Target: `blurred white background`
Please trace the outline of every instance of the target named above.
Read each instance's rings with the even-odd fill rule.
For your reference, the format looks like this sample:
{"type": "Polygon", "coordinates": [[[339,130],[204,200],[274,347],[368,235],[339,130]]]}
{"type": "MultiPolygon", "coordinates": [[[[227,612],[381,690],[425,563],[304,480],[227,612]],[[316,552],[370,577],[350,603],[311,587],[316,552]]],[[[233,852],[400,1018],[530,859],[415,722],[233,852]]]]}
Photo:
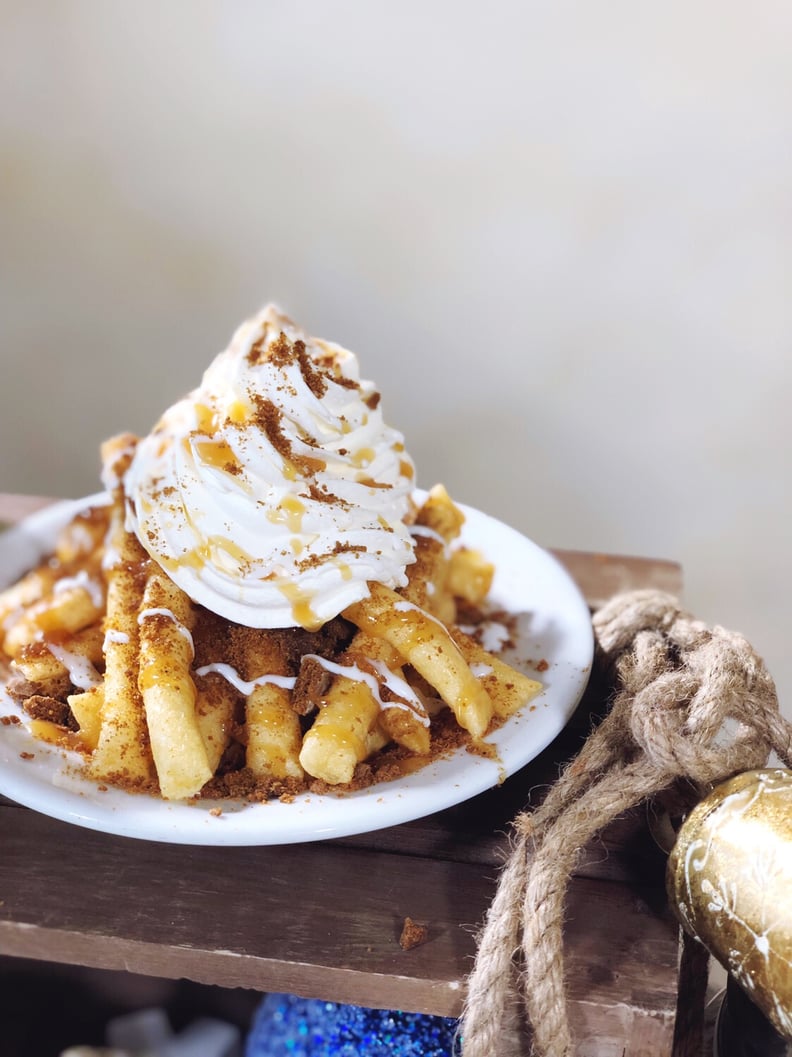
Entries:
{"type": "Polygon", "coordinates": [[[71,496],[96,491],[99,441],[123,428],[145,433],[165,406],[192,386],[241,319],[272,298],[312,332],[352,347],[383,392],[386,418],[405,432],[423,486],[442,479],[454,495],[510,522],[542,544],[673,558],[686,568],[686,602],[700,617],[747,633],[776,676],[786,714],[792,714],[792,663],[787,646],[792,570],[789,547],[792,222],[792,8],[782,0],[666,0],[665,4],[428,0],[376,1],[154,0],[0,0],[0,490],[71,496]]]}

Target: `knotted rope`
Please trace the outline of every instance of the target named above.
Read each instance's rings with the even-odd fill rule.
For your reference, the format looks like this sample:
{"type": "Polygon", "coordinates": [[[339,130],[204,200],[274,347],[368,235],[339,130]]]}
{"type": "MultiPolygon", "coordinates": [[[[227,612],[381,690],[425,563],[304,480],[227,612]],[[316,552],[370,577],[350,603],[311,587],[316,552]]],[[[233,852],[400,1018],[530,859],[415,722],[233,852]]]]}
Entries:
{"type": "Polygon", "coordinates": [[[608,822],[645,799],[670,790],[681,778],[691,783],[697,800],[721,781],[741,771],[763,766],[773,750],[786,766],[792,766],[792,726],[780,716],[774,684],[763,663],[742,635],[695,620],[671,595],[654,591],[637,591],[615,597],[594,615],[596,659],[616,688],[610,710],[536,810],[515,817],[513,850],[503,871],[481,935],[461,1027],[464,1057],[500,1057],[523,1052],[518,1041],[523,1018],[530,1029],[532,1057],[571,1057],[573,1047],[567,1016],[563,974],[563,916],[565,891],[579,852],[608,822]]]}

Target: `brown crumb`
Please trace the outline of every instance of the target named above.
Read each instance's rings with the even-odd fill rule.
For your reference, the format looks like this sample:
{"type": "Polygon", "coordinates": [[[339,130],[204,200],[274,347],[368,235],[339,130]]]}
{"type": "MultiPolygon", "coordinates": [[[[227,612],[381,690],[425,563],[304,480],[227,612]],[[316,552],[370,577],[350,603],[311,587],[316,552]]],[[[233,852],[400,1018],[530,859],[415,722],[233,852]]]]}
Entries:
{"type": "Polygon", "coordinates": [[[28,715],[35,719],[48,721],[72,730],[77,730],[78,726],[72,714],[68,703],[48,695],[35,694],[24,701],[23,707],[28,715]]]}
{"type": "Polygon", "coordinates": [[[31,760],[35,758],[35,754],[31,752],[23,751],[19,755],[21,759],[27,760],[31,760]]]}
{"type": "Polygon", "coordinates": [[[17,715],[12,714],[0,717],[0,723],[4,726],[18,725],[21,721],[17,715]]]}
{"type": "Polygon", "coordinates": [[[534,666],[536,671],[541,672],[548,670],[549,664],[546,659],[540,659],[534,666]]]}
{"type": "Polygon", "coordinates": [[[411,917],[407,916],[404,920],[402,931],[399,940],[400,947],[404,950],[409,950],[426,942],[428,938],[429,930],[426,924],[414,921],[411,917]]]}
{"type": "Polygon", "coordinates": [[[298,715],[307,716],[315,709],[326,693],[332,682],[332,675],[319,660],[307,655],[302,662],[292,695],[291,706],[298,715]]]}
{"type": "Polygon", "coordinates": [[[213,817],[218,817],[222,816],[223,812],[221,808],[217,807],[210,808],[209,814],[213,817]]]}

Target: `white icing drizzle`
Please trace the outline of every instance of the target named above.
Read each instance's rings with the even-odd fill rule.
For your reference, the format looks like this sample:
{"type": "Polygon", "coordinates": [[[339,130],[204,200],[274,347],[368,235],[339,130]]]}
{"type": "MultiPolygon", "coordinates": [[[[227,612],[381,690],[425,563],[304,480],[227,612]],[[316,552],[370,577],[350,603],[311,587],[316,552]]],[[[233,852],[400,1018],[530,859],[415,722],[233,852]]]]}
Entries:
{"type": "Polygon", "coordinates": [[[82,570],[73,577],[65,577],[55,582],[54,589],[55,594],[72,589],[84,589],[89,595],[94,605],[98,609],[102,607],[104,597],[102,587],[97,581],[91,578],[86,570],[82,570]]]}
{"type": "Polygon", "coordinates": [[[90,660],[86,657],[72,652],[59,645],[47,642],[47,647],[50,652],[67,670],[72,684],[82,690],[88,690],[102,682],[102,678],[90,660]]]}
{"type": "Polygon", "coordinates": [[[430,720],[421,701],[406,681],[391,671],[383,662],[372,659],[369,662],[380,678],[354,665],[343,665],[309,653],[305,656],[316,661],[333,674],[364,683],[368,686],[381,708],[397,707],[409,711],[415,715],[423,725],[429,726],[430,720]],[[396,696],[397,700],[382,700],[381,691],[383,684],[396,696]]]}
{"type": "Polygon", "coordinates": [[[296,681],[296,677],[281,676],[270,674],[266,674],[249,681],[243,680],[235,668],[227,663],[217,662],[208,664],[196,669],[196,675],[202,677],[213,672],[220,675],[242,694],[247,698],[258,687],[264,685],[273,685],[289,690],[294,688],[296,681]]]}
{"type": "Polygon", "coordinates": [[[141,610],[138,616],[138,624],[140,625],[148,618],[152,616],[160,615],[165,617],[172,621],[176,629],[188,642],[191,648],[193,658],[195,654],[194,643],[192,635],[189,629],[182,624],[170,609],[163,607],[153,607],[147,609],[141,610]]]}
{"type": "Polygon", "coordinates": [[[475,677],[481,679],[493,673],[493,669],[492,666],[482,663],[472,663],[470,666],[470,670],[475,677]]]}
{"type": "Polygon", "coordinates": [[[398,707],[412,712],[423,725],[428,727],[430,723],[430,718],[421,700],[406,681],[391,670],[381,661],[372,660],[371,663],[381,677],[385,686],[396,696],[396,700],[391,699],[384,701],[376,694],[377,698],[383,708],[398,707]]]}
{"type": "MultiPolygon", "coordinates": [[[[377,673],[377,676],[354,665],[342,665],[315,654],[306,654],[303,659],[311,659],[322,665],[329,673],[366,683],[381,708],[400,708],[411,712],[423,725],[428,726],[430,721],[423,704],[406,681],[394,673],[382,662],[374,660],[369,661],[377,673]],[[381,694],[382,686],[386,686],[397,698],[383,701],[381,694]]],[[[273,685],[289,690],[295,689],[296,677],[265,674],[252,680],[244,680],[235,668],[227,663],[215,662],[196,669],[196,674],[200,677],[213,673],[221,675],[240,693],[247,697],[260,685],[273,685]]]]}
{"type": "Polygon", "coordinates": [[[482,646],[487,652],[496,654],[500,652],[511,637],[508,628],[502,623],[495,621],[485,621],[478,625],[460,626],[460,630],[472,637],[478,637],[482,646]]]}
{"type": "Polygon", "coordinates": [[[411,524],[409,527],[410,534],[414,536],[420,536],[432,539],[441,544],[445,552],[449,549],[446,541],[440,533],[428,526],[417,524],[411,524]]]}
{"type": "Polygon", "coordinates": [[[407,612],[414,611],[438,625],[442,629],[444,633],[448,633],[445,625],[437,618],[424,609],[405,599],[393,604],[393,610],[397,612],[407,612]]]}
{"type": "Polygon", "coordinates": [[[84,524],[76,522],[69,529],[72,542],[76,549],[86,554],[90,553],[93,549],[94,543],[92,535],[84,524]]]}
{"type": "Polygon", "coordinates": [[[103,553],[101,565],[104,572],[114,568],[120,561],[120,554],[118,550],[107,544],[105,544],[105,548],[103,553]]]}
{"type": "Polygon", "coordinates": [[[129,637],[126,633],[116,629],[110,628],[106,630],[103,642],[103,651],[106,652],[109,644],[113,643],[120,644],[129,644],[129,637]]]}

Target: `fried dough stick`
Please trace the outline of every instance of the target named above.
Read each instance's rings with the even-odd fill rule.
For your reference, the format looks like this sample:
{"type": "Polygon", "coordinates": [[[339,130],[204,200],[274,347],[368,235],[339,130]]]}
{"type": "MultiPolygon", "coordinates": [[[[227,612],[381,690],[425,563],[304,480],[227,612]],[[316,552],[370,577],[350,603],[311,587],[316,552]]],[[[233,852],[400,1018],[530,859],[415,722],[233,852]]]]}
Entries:
{"type": "Polygon", "coordinates": [[[214,774],[230,741],[233,728],[237,696],[233,688],[220,675],[210,675],[194,678],[197,694],[195,709],[196,719],[203,743],[209,769],[214,774]]]}
{"type": "MultiPolygon", "coordinates": [[[[360,627],[348,649],[339,660],[340,667],[351,669],[348,675],[339,670],[331,687],[319,705],[319,713],[304,739],[300,760],[307,772],[332,784],[348,783],[352,778],[355,766],[372,753],[372,742],[379,728],[381,744],[392,740],[421,756],[430,751],[429,720],[423,705],[403,679],[404,656],[381,632],[375,621],[360,627]],[[390,682],[391,693],[382,698],[379,690],[390,682]]],[[[439,616],[453,615],[453,600],[444,591],[447,562],[446,541],[458,534],[463,518],[442,486],[436,486],[417,515],[415,561],[410,567],[410,581],[404,596],[439,616]]]]}
{"type": "Polygon", "coordinates": [[[382,584],[371,583],[369,597],[347,608],[343,615],[359,627],[386,639],[402,656],[437,692],[454,713],[459,724],[476,739],[485,733],[493,716],[493,705],[487,693],[473,674],[444,625],[416,605],[382,584]]]}
{"type": "MultiPolygon", "coordinates": [[[[307,772],[332,784],[350,782],[356,764],[371,754],[370,739],[378,727],[386,737],[420,755],[426,755],[430,749],[429,719],[421,702],[401,676],[406,656],[388,636],[377,619],[361,624],[353,614],[354,607],[344,615],[359,624],[359,630],[339,664],[350,669],[350,675],[339,673],[322,702],[315,722],[304,738],[301,761],[307,772]],[[389,684],[391,692],[383,698],[379,690],[389,684]]],[[[415,530],[415,560],[409,569],[409,582],[401,597],[394,595],[392,600],[402,606],[409,605],[417,613],[423,610],[445,620],[454,619],[455,603],[445,586],[449,567],[448,545],[459,533],[464,518],[442,486],[436,486],[430,493],[417,516],[415,530]]],[[[358,604],[370,612],[374,604],[370,599],[358,604]]],[[[470,677],[465,681],[469,692],[473,691],[474,681],[470,677]]],[[[375,594],[380,585],[372,584],[369,589],[375,594]]],[[[463,665],[457,665],[461,677],[463,665]]]]}
{"type": "Polygon", "coordinates": [[[456,626],[450,629],[451,635],[471,669],[477,676],[493,703],[494,712],[497,717],[503,719],[511,715],[530,701],[543,689],[542,684],[526,675],[492,654],[456,626]]]}
{"type": "Polygon", "coordinates": [[[302,741],[302,734],[299,717],[292,708],[288,687],[278,684],[278,680],[291,678],[288,657],[279,632],[262,629],[248,634],[245,643],[245,665],[251,681],[264,677],[275,677],[275,681],[265,681],[254,687],[247,696],[245,706],[247,734],[246,765],[257,778],[303,778],[303,770],[299,758],[302,741]]]}
{"type": "Polygon", "coordinates": [[[98,744],[102,723],[102,711],[104,703],[104,688],[101,684],[87,690],[67,696],[67,702],[78,725],[80,737],[85,746],[91,751],[95,750],[98,744]]]}
{"type": "Polygon", "coordinates": [[[107,508],[102,505],[78,512],[58,534],[52,556],[22,577],[18,582],[0,592],[0,647],[10,656],[18,657],[24,648],[49,633],[55,633],[62,646],[66,637],[99,622],[104,606],[104,588],[100,565],[104,538],[107,526],[107,508]]]}
{"type": "Polygon", "coordinates": [[[494,576],[494,566],[478,551],[465,547],[452,551],[449,562],[447,582],[450,593],[457,598],[477,606],[484,601],[491,589],[494,576]]]}
{"type": "Polygon", "coordinates": [[[432,488],[418,513],[412,530],[415,538],[415,562],[408,567],[408,584],[400,593],[420,608],[430,613],[447,624],[454,621],[456,614],[456,605],[448,584],[450,563],[448,547],[459,535],[464,518],[442,485],[437,485],[432,488]]]}
{"type": "Polygon", "coordinates": [[[359,629],[348,648],[334,664],[325,664],[336,677],[319,704],[319,710],[312,726],[303,739],[300,761],[306,772],[331,784],[347,783],[352,780],[355,766],[389,741],[394,740],[419,754],[425,754],[430,750],[429,721],[421,702],[401,676],[402,657],[384,639],[359,629]],[[386,698],[381,697],[384,687],[389,691],[386,698]]]}
{"type": "Polygon", "coordinates": [[[0,636],[3,640],[4,651],[10,654],[10,650],[5,641],[8,630],[21,616],[22,610],[38,602],[50,592],[60,572],[46,565],[42,565],[31,571],[16,583],[0,592],[0,636]]]}
{"type": "MultiPolygon", "coordinates": [[[[29,682],[35,684],[69,682],[71,665],[67,665],[64,661],[69,660],[77,663],[81,660],[94,666],[103,664],[103,637],[101,629],[97,624],[69,635],[57,634],[57,642],[51,643],[42,639],[35,641],[23,647],[11,663],[12,670],[18,672],[29,682]]],[[[94,676],[98,682],[98,675],[94,676]]]]}
{"type": "Polygon", "coordinates": [[[194,651],[191,633],[195,620],[193,606],[186,594],[158,569],[150,574],[143,594],[138,621],[140,629],[140,653],[138,685],[143,701],[151,748],[162,796],[166,799],[184,799],[197,795],[212,773],[196,712],[197,693],[190,672],[194,651]]]}
{"type": "Polygon", "coordinates": [[[77,577],[65,577],[54,583],[51,591],[30,605],[13,621],[9,619],[3,646],[6,653],[14,657],[26,646],[49,633],[70,634],[81,631],[100,620],[104,606],[104,591],[97,561],[94,569],[95,579],[86,570],[77,577]]]}
{"type": "Polygon", "coordinates": [[[321,703],[312,727],[306,732],[299,757],[300,763],[307,773],[330,784],[341,784],[351,781],[357,763],[367,758],[379,715],[379,705],[370,688],[365,682],[341,675],[335,679],[326,697],[321,703]]]}
{"type": "MultiPolygon", "coordinates": [[[[123,492],[119,483],[114,490],[106,550],[105,571],[107,582],[107,605],[104,626],[106,640],[104,689],[99,737],[90,764],[90,772],[95,779],[134,785],[147,784],[152,777],[153,768],[142,697],[137,684],[139,643],[138,616],[150,560],[136,538],[124,529],[125,516],[123,492]]],[[[112,475],[119,481],[132,453],[127,436],[107,441],[101,450],[108,477],[112,475]]]]}
{"type": "MultiPolygon", "coordinates": [[[[447,612],[457,596],[473,604],[481,603],[491,589],[494,567],[477,551],[466,548],[449,552],[449,547],[459,533],[464,518],[442,486],[435,486],[418,516],[417,523],[429,529],[426,534],[417,534],[416,545],[417,562],[408,570],[409,583],[401,592],[407,600],[439,616],[438,610],[447,612]],[[436,602],[437,593],[423,589],[426,583],[442,584],[445,588],[439,607],[436,602]]],[[[542,685],[490,653],[446,618],[449,633],[472,671],[491,699],[495,715],[504,719],[527,703],[541,691],[542,685]]]]}
{"type": "MultiPolygon", "coordinates": [[[[420,756],[426,756],[430,746],[429,723],[425,708],[407,685],[401,686],[404,656],[373,627],[358,630],[342,662],[355,665],[357,657],[366,657],[375,663],[373,672],[381,685],[391,683],[392,695],[377,701],[367,682],[340,677],[346,681],[338,688],[333,686],[303,747],[303,765],[311,775],[323,757],[323,751],[334,756],[333,772],[347,776],[337,781],[350,781],[353,766],[372,753],[367,739],[378,724],[387,740],[394,741],[420,756]],[[358,716],[353,715],[354,702],[358,709],[358,716]]],[[[447,567],[447,543],[458,535],[464,518],[442,485],[437,485],[429,493],[416,518],[416,560],[409,566],[409,583],[403,594],[418,606],[443,619],[454,616],[454,600],[445,590],[447,567]]]]}

